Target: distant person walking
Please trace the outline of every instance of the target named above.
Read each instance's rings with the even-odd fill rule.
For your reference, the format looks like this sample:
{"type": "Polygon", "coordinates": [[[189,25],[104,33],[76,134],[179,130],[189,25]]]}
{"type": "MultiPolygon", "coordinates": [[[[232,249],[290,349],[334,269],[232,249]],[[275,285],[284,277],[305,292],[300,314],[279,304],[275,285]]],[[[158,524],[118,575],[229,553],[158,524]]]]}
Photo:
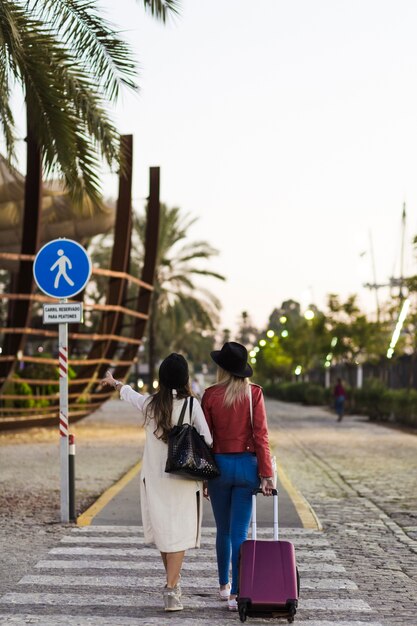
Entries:
{"type": "MultiPolygon", "coordinates": [[[[172,353],[162,362],[159,369],[159,391],[149,396],[145,396],[135,391],[129,386],[117,381],[108,371],[101,385],[109,385],[120,391],[120,398],[138,409],[143,419],[146,435],[140,480],[140,499],[145,542],[155,544],[160,551],[166,574],[166,583],[163,593],[165,611],[177,611],[183,609],[181,598],[180,574],[186,549],[199,548],[202,518],[203,483],[198,480],[189,479],[165,472],[168,448],[167,443],[169,431],[177,424],[185,399],[188,403],[184,421],[189,421],[189,400],[191,393],[187,361],[180,354],[172,353]]],[[[199,402],[193,401],[192,420],[196,428],[208,445],[212,445],[212,438],[199,402]]]]}
{"type": "Polygon", "coordinates": [[[201,400],[201,396],[202,392],[201,387],[197,378],[195,377],[194,377],[191,384],[191,388],[194,395],[200,402],[201,400]]]}
{"type": "Polygon", "coordinates": [[[338,378],[337,383],[334,388],[334,396],[335,410],[338,416],[337,422],[341,422],[344,415],[344,410],[346,398],[347,394],[340,378],[338,378]]]}
{"type": "Polygon", "coordinates": [[[240,546],[246,540],[252,512],[252,492],[261,486],[264,495],[271,495],[273,487],[273,471],[270,454],[266,414],[263,395],[261,387],[249,383],[249,378],[253,372],[247,361],[247,349],[237,342],[226,342],[220,350],[211,352],[211,357],[218,367],[216,384],[205,391],[202,401],[202,405],[206,419],[213,437],[213,451],[221,475],[208,481],[208,491],[217,527],[216,547],[219,581],[219,595],[222,600],[228,601],[229,610],[236,611],[238,607],[236,598],[238,587],[238,561],[240,546]],[[253,427],[251,422],[250,393],[252,397],[253,415],[253,427]],[[232,583],[229,582],[230,562],[232,566],[232,583]]]}

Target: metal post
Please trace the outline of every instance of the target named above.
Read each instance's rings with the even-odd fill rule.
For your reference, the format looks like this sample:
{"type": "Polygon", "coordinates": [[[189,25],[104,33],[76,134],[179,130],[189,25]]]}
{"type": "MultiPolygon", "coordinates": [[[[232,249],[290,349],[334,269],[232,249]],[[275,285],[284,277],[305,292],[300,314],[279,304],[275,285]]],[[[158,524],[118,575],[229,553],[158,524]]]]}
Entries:
{"type": "Polygon", "coordinates": [[[359,389],[361,389],[363,385],[363,369],[362,364],[358,364],[357,369],[357,374],[356,387],[359,389]]]}
{"type": "Polygon", "coordinates": [[[69,453],[68,460],[69,482],[69,516],[71,521],[76,521],[75,492],[75,437],[73,434],[69,434],[69,453]]]}
{"type": "Polygon", "coordinates": [[[257,536],[257,527],[256,502],[256,494],[252,494],[252,533],[251,538],[252,540],[256,540],[257,536]]]}
{"type": "Polygon", "coordinates": [[[273,494],[274,517],[274,541],[278,541],[279,536],[278,521],[278,490],[275,491],[277,492],[273,494]]]}
{"type": "MultiPolygon", "coordinates": [[[[60,467],[61,473],[60,477],[61,493],[61,521],[65,523],[69,521],[69,482],[68,459],[69,451],[68,430],[69,426],[68,405],[68,323],[59,323],[59,366],[60,410],[59,421],[60,443],[60,467]]],[[[65,299],[60,299],[61,304],[67,301],[65,299]]]]}

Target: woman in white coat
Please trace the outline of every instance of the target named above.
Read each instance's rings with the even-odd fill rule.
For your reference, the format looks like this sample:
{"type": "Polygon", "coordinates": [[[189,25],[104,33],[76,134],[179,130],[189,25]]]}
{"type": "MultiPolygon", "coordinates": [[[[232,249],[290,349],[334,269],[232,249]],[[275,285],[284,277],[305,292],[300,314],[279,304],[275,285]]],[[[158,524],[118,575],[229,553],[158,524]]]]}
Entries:
{"type": "MultiPolygon", "coordinates": [[[[180,580],[180,574],[186,549],[199,548],[200,542],[202,516],[203,486],[201,481],[187,478],[165,472],[168,448],[167,443],[169,431],[178,421],[184,401],[188,401],[185,421],[189,420],[189,399],[191,394],[187,361],[180,354],[172,353],[162,363],[159,370],[159,390],[151,396],[145,396],[135,391],[129,386],[114,379],[109,371],[101,384],[111,386],[120,391],[120,397],[138,409],[143,418],[146,436],[140,479],[140,499],[145,542],[155,544],[160,551],[166,572],[166,585],[163,591],[165,611],[182,611],[180,580]]],[[[208,445],[212,446],[212,438],[199,403],[194,398],[191,420],[208,445]]]]}

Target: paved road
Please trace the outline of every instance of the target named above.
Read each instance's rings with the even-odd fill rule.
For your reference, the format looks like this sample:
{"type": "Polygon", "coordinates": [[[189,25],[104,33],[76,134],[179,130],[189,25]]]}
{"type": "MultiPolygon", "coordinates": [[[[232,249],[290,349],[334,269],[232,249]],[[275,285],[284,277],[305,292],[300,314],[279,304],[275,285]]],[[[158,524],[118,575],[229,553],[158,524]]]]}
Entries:
{"type": "MultiPolygon", "coordinates": [[[[292,481],[312,505],[323,525],[323,531],[300,528],[282,528],[282,537],[294,541],[301,578],[301,596],[296,621],[300,626],[371,626],[417,625],[417,501],[416,484],[417,436],[375,425],[360,418],[348,418],[338,425],[331,414],[321,409],[307,408],[270,401],[268,405],[268,415],[278,457],[292,481]]],[[[161,609],[162,568],[157,553],[143,544],[141,529],[136,526],[106,524],[73,529],[22,579],[15,589],[0,599],[0,624],[82,625],[86,624],[109,625],[172,624],[186,626],[238,622],[236,614],[228,613],[216,597],[216,581],[213,529],[206,528],[202,548],[187,555],[183,583],[186,611],[168,616],[161,609]]],[[[286,623],[275,620],[250,619],[247,623],[286,623]]]]}
{"type": "MultiPolygon", "coordinates": [[[[94,517],[92,524],[97,525],[137,525],[142,523],[140,510],[139,489],[139,473],[94,517]]],[[[279,493],[279,519],[281,527],[292,528],[302,528],[303,524],[293,502],[280,481],[277,486],[279,493]]],[[[272,499],[258,496],[257,501],[257,524],[261,527],[268,527],[272,529],[273,516],[272,499]]],[[[210,503],[204,499],[203,508],[203,527],[214,527],[215,523],[210,503]]]]}

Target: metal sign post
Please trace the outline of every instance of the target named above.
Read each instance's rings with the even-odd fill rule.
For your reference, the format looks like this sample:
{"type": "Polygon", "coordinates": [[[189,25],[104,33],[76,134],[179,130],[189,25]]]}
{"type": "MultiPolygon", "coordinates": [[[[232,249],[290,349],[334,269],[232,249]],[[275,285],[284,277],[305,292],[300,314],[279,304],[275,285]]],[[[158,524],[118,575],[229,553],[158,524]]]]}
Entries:
{"type": "MultiPolygon", "coordinates": [[[[59,389],[60,393],[59,418],[60,448],[60,471],[61,503],[61,522],[69,522],[69,466],[68,462],[69,448],[69,420],[68,397],[68,323],[59,323],[59,389]]],[[[67,300],[61,300],[62,303],[67,300]]]]}
{"type": "Polygon", "coordinates": [[[61,521],[65,523],[70,521],[69,464],[69,413],[68,390],[68,323],[77,323],[82,321],[82,303],[68,303],[67,300],[83,290],[87,283],[91,274],[91,261],[86,251],[79,243],[69,239],[61,238],[49,242],[42,247],[37,254],[34,261],[33,271],[35,280],[39,288],[47,295],[59,299],[59,304],[49,305],[44,305],[44,315],[43,320],[45,324],[58,323],[59,329],[59,386],[60,394],[59,417],[60,449],[60,485],[61,521]]]}

